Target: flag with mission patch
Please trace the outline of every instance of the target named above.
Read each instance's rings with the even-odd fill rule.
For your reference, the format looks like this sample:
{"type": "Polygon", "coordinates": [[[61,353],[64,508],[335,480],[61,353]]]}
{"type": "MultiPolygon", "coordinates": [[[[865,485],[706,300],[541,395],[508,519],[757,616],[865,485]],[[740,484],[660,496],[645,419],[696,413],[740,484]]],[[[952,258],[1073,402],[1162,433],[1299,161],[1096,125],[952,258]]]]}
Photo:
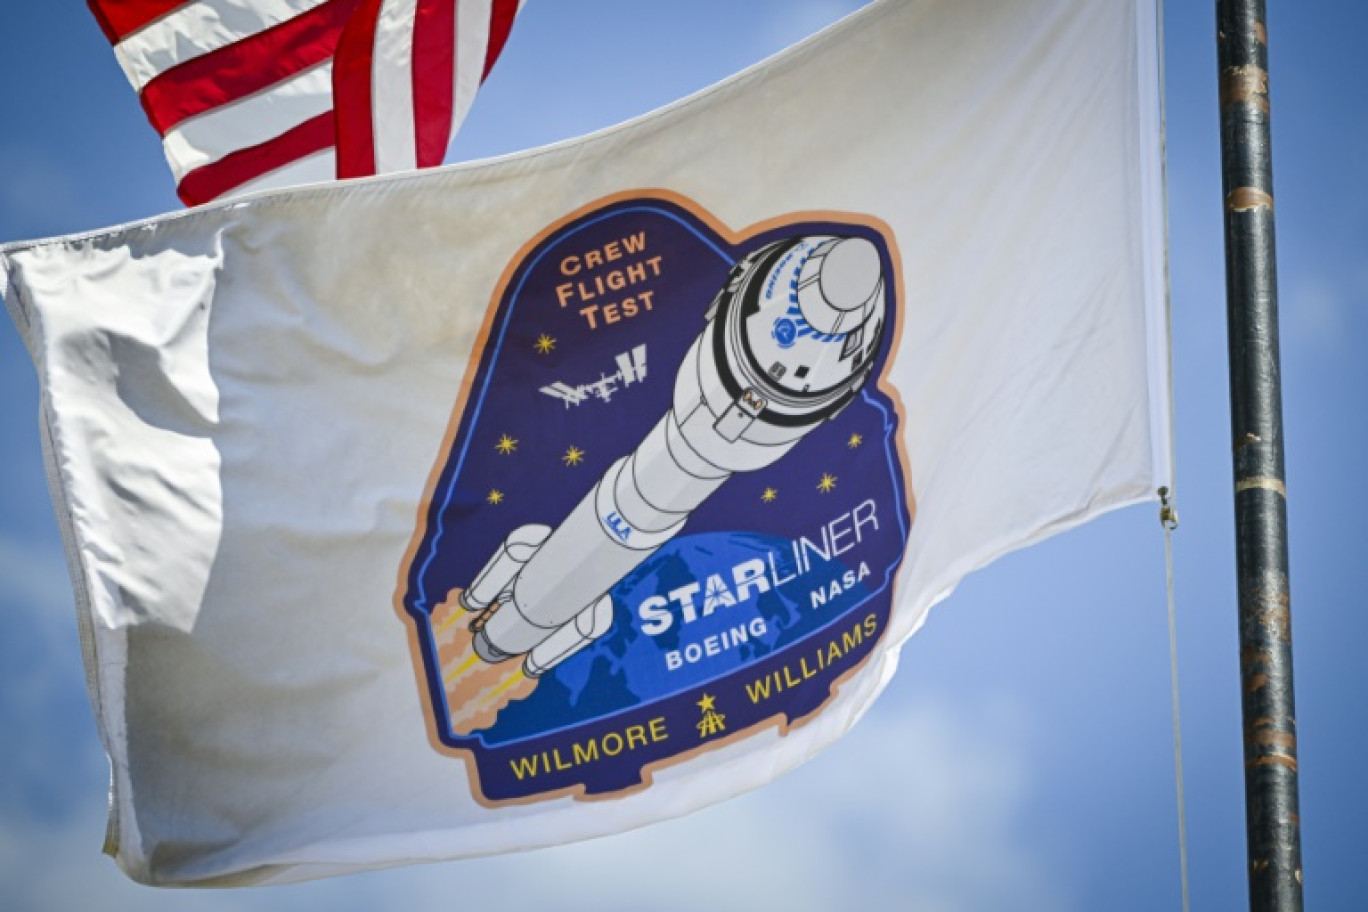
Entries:
{"type": "Polygon", "coordinates": [[[181,198],[190,206],[242,192],[436,166],[503,48],[522,0],[87,0],[154,129],[158,131],[181,198]]]}
{"type": "Polygon", "coordinates": [[[1009,552],[1120,506],[1150,500],[1171,475],[1156,21],[1154,0],[913,0],[881,3],[709,91],[610,131],[533,152],[408,178],[271,194],[84,235],[0,247],[0,290],[37,364],[49,471],[73,577],[92,700],[113,773],[108,848],[128,875],[146,883],[220,885],[278,882],[402,863],[525,849],[620,831],[725,799],[796,767],[849,730],[894,674],[900,647],[964,575],[1009,552]]]}

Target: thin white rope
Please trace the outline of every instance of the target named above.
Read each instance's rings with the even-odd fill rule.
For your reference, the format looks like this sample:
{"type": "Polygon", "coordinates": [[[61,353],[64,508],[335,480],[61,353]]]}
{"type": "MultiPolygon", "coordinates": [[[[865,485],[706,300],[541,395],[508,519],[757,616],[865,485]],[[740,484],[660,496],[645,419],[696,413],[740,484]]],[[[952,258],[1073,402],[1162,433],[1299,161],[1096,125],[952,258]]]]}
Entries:
{"type": "MultiPolygon", "coordinates": [[[[1165,566],[1171,681],[1171,694],[1182,911],[1191,912],[1190,899],[1181,728],[1176,612],[1173,575],[1172,533],[1178,528],[1178,515],[1169,497],[1169,488],[1161,487],[1158,491],[1161,501],[1160,520],[1164,530],[1165,566]]],[[[1157,0],[1156,9],[1160,119],[1161,167],[1163,189],[1165,329],[1168,355],[1169,485],[1173,484],[1176,471],[1176,439],[1173,370],[1172,299],[1171,259],[1167,162],[1167,88],[1164,37],[1165,0],[1157,0]]]]}
{"type": "Polygon", "coordinates": [[[1182,749],[1178,666],[1176,614],[1173,575],[1172,533],[1178,526],[1177,512],[1172,505],[1167,488],[1160,488],[1158,492],[1161,499],[1160,521],[1164,531],[1165,563],[1171,679],[1172,716],[1181,884],[1183,912],[1190,912],[1190,905],[1182,749]]]}

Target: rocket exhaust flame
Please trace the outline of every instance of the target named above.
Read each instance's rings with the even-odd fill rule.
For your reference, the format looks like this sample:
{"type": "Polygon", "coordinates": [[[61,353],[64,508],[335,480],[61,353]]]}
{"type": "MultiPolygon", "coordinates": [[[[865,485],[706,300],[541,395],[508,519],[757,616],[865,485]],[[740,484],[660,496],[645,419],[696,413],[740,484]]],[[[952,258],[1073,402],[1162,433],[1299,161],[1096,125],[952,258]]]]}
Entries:
{"type": "Polygon", "coordinates": [[[489,693],[482,702],[489,702],[495,699],[511,688],[519,684],[528,678],[523,673],[521,668],[509,676],[489,693]]]}
{"type": "Polygon", "coordinates": [[[525,698],[535,690],[537,680],[523,675],[519,669],[510,674],[508,666],[494,666],[482,661],[473,648],[469,621],[472,615],[457,604],[449,602],[434,611],[433,627],[453,731],[464,736],[492,725],[501,710],[511,702],[525,698]]]}
{"type": "Polygon", "coordinates": [[[473,667],[479,661],[479,657],[473,654],[458,667],[444,678],[444,681],[449,684],[473,667]]]}

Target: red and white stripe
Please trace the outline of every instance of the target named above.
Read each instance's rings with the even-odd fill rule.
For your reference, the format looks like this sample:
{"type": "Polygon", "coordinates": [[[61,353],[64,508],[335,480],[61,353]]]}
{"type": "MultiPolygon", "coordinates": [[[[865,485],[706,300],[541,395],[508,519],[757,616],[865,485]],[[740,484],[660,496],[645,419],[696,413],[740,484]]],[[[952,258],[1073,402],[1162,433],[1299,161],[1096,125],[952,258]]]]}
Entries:
{"type": "Polygon", "coordinates": [[[439,162],[504,45],[522,0],[88,0],[162,142],[182,200],[191,205],[246,191],[433,166],[439,162]]]}

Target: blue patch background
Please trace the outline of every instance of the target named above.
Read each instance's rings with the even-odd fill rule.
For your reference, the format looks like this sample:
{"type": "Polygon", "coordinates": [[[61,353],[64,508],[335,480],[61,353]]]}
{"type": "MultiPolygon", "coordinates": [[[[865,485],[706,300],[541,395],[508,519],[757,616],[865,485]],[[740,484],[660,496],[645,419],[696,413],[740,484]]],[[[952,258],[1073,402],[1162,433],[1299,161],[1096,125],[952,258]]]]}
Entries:
{"type": "Polygon", "coordinates": [[[884,238],[865,225],[819,221],[797,222],[730,244],[688,210],[666,200],[644,199],[611,204],[562,226],[528,254],[504,289],[463,415],[427,510],[424,536],[406,573],[405,609],[415,620],[440,741],[474,751],[485,796],[498,801],[582,783],[591,794],[637,785],[642,765],[698,746],[696,702],[706,687],[727,717],[727,735],[781,711],[793,722],[826,702],[832,678],[862,660],[873,640],[845,661],[762,706],[745,706],[744,686],[812,646],[815,637],[874,612],[882,634],[909,521],[895,440],[896,412],[876,383],[896,332],[898,313],[893,267],[884,238]],[[429,620],[434,607],[472,580],[509,532],[526,523],[558,524],[615,460],[634,449],[670,407],[675,375],[687,348],[706,326],[705,313],[736,259],[777,238],[809,234],[864,236],[879,248],[889,295],[886,328],[872,379],[843,413],[811,432],[772,467],[733,476],[692,514],[681,533],[612,588],[615,624],[606,636],[544,675],[533,694],[504,708],[492,726],[467,737],[453,734],[429,620]],[[781,576],[793,572],[791,542],[803,536],[820,545],[822,526],[870,499],[877,505],[878,531],[828,564],[814,557],[809,573],[779,588],[684,626],[679,619],[656,638],[641,632],[635,610],[642,599],[718,573],[730,584],[733,565],[774,552],[781,576]],[[562,308],[556,293],[563,258],[645,231],[646,250],[572,277],[583,280],[659,255],[660,275],[588,303],[616,301],[649,290],[654,298],[651,311],[591,330],[575,300],[562,308]],[[663,715],[671,719],[672,739],[556,775],[519,782],[508,774],[508,760],[663,715]],[[615,355],[647,345],[646,380],[618,389],[609,404],[592,398],[573,406],[538,391],[552,382],[587,383],[616,370],[615,355]],[[766,619],[766,635],[670,673],[663,654],[759,616],[766,619]],[[863,582],[814,609],[809,593],[864,561],[872,572],[863,582]],[[570,467],[561,460],[570,445],[585,451],[583,463],[570,467]],[[505,433],[519,442],[513,454],[500,453],[494,446],[505,433]],[[540,355],[533,346],[543,333],[557,340],[554,350],[540,355]],[[822,494],[816,485],[825,472],[837,477],[835,490],[822,494]],[[500,505],[485,502],[495,488],[506,496],[500,505]],[[760,500],[766,487],[778,492],[773,503],[760,500]]]}

